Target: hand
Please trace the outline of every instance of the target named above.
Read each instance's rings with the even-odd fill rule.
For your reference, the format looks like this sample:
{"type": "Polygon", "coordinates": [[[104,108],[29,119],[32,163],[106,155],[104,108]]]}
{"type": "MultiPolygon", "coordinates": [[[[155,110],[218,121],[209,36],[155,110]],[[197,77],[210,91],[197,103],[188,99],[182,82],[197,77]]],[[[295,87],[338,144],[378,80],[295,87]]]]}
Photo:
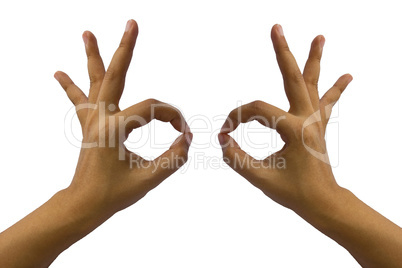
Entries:
{"type": "Polygon", "coordinates": [[[284,81],[285,92],[290,103],[290,110],[286,112],[276,107],[261,101],[256,101],[233,110],[226,120],[218,137],[222,147],[225,161],[236,171],[261,190],[269,197],[280,204],[291,209],[312,225],[348,250],[362,267],[401,267],[402,259],[402,229],[365,204],[347,189],[338,186],[333,176],[326,149],[325,138],[325,131],[333,106],[352,79],[349,74],[341,76],[330,90],[326,92],[320,100],[317,87],[320,69],[320,62],[324,41],[324,36],[317,36],[312,43],[308,59],[302,75],[294,58],[290,52],[281,27],[276,25],[272,28],[271,35],[278,62],[284,81]],[[228,134],[240,124],[254,119],[266,126],[277,130],[285,143],[282,149],[263,160],[259,161],[246,154],[228,134]]]}
{"type": "Polygon", "coordinates": [[[84,32],[83,37],[88,58],[88,68],[91,85],[88,97],[79,89],[65,73],[56,71],[55,76],[75,106],[82,127],[83,139],[81,151],[74,178],[70,186],[58,192],[44,204],[21,220],[0,234],[0,267],[48,267],[60,253],[96,228],[115,213],[133,204],[175,171],[186,162],[192,135],[181,113],[171,106],[152,99],[144,101],[121,111],[118,105],[123,90],[126,73],[130,63],[138,31],[137,23],[133,20],[129,20],[119,47],[115,53],[106,72],[93,33],[84,32]],[[123,143],[132,130],[148,123],[153,119],[170,122],[174,128],[183,133],[172,145],[169,150],[153,161],[147,161],[127,150],[123,143]]]}
{"type": "Polygon", "coordinates": [[[302,214],[307,207],[313,209],[313,205],[328,206],[326,202],[317,202],[326,198],[339,188],[333,176],[326,151],[325,136],[325,131],[331,112],[332,107],[338,100],[341,94],[352,79],[351,75],[347,74],[340,77],[331,89],[330,88],[320,100],[317,86],[320,70],[320,61],[325,40],[323,36],[317,36],[313,41],[308,59],[302,74],[289,48],[280,25],[276,25],[272,28],[271,36],[279,67],[283,76],[285,91],[290,104],[290,110],[286,112],[262,101],[256,101],[242,106],[231,111],[223,126],[218,138],[222,146],[224,158],[228,165],[275,201],[302,214]],[[227,134],[234,130],[240,123],[257,120],[265,126],[276,129],[285,143],[284,147],[279,151],[260,161],[253,158],[242,150],[236,142],[227,134]]]}
{"type": "Polygon", "coordinates": [[[119,47],[115,53],[106,72],[98,48],[95,36],[90,32],[84,32],[83,37],[88,58],[88,69],[90,81],[90,88],[88,97],[74,84],[67,74],[60,72],[55,72],[55,77],[59,82],[76,108],[83,134],[83,144],[74,178],[69,188],[70,191],[74,191],[88,199],[90,204],[95,204],[97,209],[90,207],[91,211],[102,213],[112,214],[133,204],[175,171],[186,162],[188,149],[192,139],[192,135],[181,113],[170,105],[151,99],[141,102],[121,111],[119,107],[119,101],[123,91],[126,75],[132,56],[139,28],[134,20],[129,20],[119,47]],[[184,133],[173,144],[169,150],[153,161],[148,161],[129,151],[123,144],[132,130],[148,123],[153,119],[157,119],[166,122],[170,122],[175,129],[184,133]]]}

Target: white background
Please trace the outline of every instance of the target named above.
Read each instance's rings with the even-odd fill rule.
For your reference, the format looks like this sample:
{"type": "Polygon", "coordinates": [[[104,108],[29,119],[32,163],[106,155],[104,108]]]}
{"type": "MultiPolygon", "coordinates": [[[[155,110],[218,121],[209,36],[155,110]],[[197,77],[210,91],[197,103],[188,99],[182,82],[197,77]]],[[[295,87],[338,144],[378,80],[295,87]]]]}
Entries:
{"type": "MultiPolygon", "coordinates": [[[[118,213],[92,233],[61,254],[51,267],[355,267],[359,267],[347,251],[309,225],[291,211],[273,202],[236,173],[223,165],[196,163],[195,158],[216,161],[222,156],[215,135],[222,123],[222,118],[237,105],[260,99],[287,110],[288,105],[270,39],[270,28],[280,22],[300,67],[304,66],[311,40],[321,33],[326,37],[319,88],[322,94],[344,73],[351,73],[355,78],[343,95],[329,130],[328,143],[337,181],[371,206],[398,224],[402,224],[401,163],[400,115],[402,46],[400,9],[397,1],[211,1],[163,1],[2,1],[0,9],[0,24],[1,34],[0,53],[1,105],[0,231],[5,229],[49,199],[55,192],[69,185],[74,173],[79,151],[64,136],[64,117],[72,106],[53,75],[56,70],[64,70],[86,93],[89,85],[86,68],[86,58],[81,35],[84,30],[90,30],[96,35],[106,66],[116,49],[128,18],[137,19],[140,31],[121,104],[122,108],[151,97],[176,105],[189,121],[194,133],[194,143],[212,144],[201,148],[192,147],[185,172],[176,173],[132,207],[118,213]],[[210,126],[199,120],[201,116],[211,121],[210,126]]],[[[155,123],[145,134],[157,129],[156,140],[171,141],[179,134],[166,123],[155,123]]],[[[148,143],[138,151],[153,158],[169,146],[157,148],[148,143]]],[[[243,143],[247,150],[258,157],[281,147],[258,149],[243,143]]],[[[266,130],[266,135],[255,134],[255,140],[267,143],[277,135],[266,130]]],[[[78,120],[74,120],[74,132],[79,133],[78,120]]],[[[131,136],[139,138],[140,131],[131,136]]]]}

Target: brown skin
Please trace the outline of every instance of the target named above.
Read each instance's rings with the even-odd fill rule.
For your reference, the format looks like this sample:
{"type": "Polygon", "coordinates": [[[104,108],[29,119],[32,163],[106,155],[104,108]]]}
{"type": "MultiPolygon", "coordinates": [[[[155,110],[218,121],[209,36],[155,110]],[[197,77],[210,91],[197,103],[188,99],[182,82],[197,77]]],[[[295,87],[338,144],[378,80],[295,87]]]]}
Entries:
{"type": "Polygon", "coordinates": [[[343,75],[320,100],[317,87],[320,70],[320,61],[325,40],[323,36],[318,36],[313,40],[308,60],[302,74],[290,50],[280,25],[275,25],[272,29],[271,36],[278,63],[284,80],[285,91],[290,103],[290,110],[286,112],[276,107],[261,101],[256,101],[233,110],[229,115],[218,137],[222,147],[225,160],[232,168],[274,201],[292,210],[322,232],[346,248],[363,267],[402,267],[402,229],[378,213],[361,201],[349,191],[341,187],[336,182],[326,152],[325,131],[333,104],[337,101],[352,78],[349,74],[343,75]],[[232,137],[228,136],[240,123],[257,120],[261,123],[278,131],[285,143],[283,149],[261,161],[254,159],[242,150],[232,137]],[[319,111],[313,117],[316,122],[303,129],[303,124],[315,111],[319,111]],[[307,146],[320,153],[323,158],[320,160],[307,150],[307,146]],[[273,165],[280,159],[286,163],[286,167],[273,165]]]}
{"type": "MultiPolygon", "coordinates": [[[[60,253],[89,233],[115,213],[133,204],[175,171],[185,162],[192,135],[181,114],[172,107],[154,100],[148,100],[121,111],[118,105],[124,86],[125,75],[129,66],[138,30],[136,23],[131,21],[106,73],[94,36],[89,32],[84,33],[91,85],[88,97],[76,86],[66,74],[58,71],[55,75],[72,102],[76,105],[83,132],[83,144],[74,178],[70,186],[54,195],[49,201],[17,223],[0,234],[0,267],[48,267],[60,253]],[[167,168],[137,167],[132,168],[128,160],[131,153],[122,144],[131,130],[148,122],[153,119],[158,119],[172,124],[175,128],[184,133],[173,144],[170,149],[159,158],[173,164],[167,168]],[[122,125],[120,119],[126,120],[133,116],[141,116],[142,121],[130,121],[122,125]],[[86,149],[85,144],[104,141],[104,145],[86,149]],[[102,104],[106,107],[113,103],[115,109],[107,109],[105,114],[99,112],[102,104]],[[94,109],[81,108],[83,104],[97,104],[94,109]],[[126,160],[118,160],[122,150],[126,160]],[[152,113],[153,104],[157,106],[152,113]]],[[[279,65],[284,78],[285,88],[291,107],[288,113],[261,101],[253,102],[231,112],[219,136],[225,158],[229,165],[275,201],[293,210],[311,224],[346,248],[363,267],[400,267],[402,262],[402,232],[400,228],[366,205],[347,190],[337,185],[328,162],[321,161],[307,151],[305,144],[319,153],[326,153],[324,135],[331,107],[352,79],[350,75],[343,75],[323,97],[319,100],[317,86],[324,37],[319,36],[313,41],[309,57],[303,75],[299,70],[279,26],[273,26],[272,37],[279,65]],[[257,118],[262,123],[278,130],[286,144],[282,150],[263,161],[257,161],[245,153],[227,133],[233,131],[239,124],[257,118]],[[266,163],[274,159],[286,159],[286,168],[267,167],[266,163]],[[303,123],[317,110],[321,111],[314,117],[319,121],[303,129],[303,123]],[[240,166],[239,162],[243,163],[253,162],[253,166],[240,166]],[[275,120],[283,116],[283,120],[275,120]]]]}
{"type": "Polygon", "coordinates": [[[144,101],[121,111],[118,105],[123,90],[126,73],[130,63],[138,31],[137,23],[130,19],[119,46],[106,72],[100,56],[95,36],[89,32],[84,32],[83,37],[88,58],[88,68],[91,85],[88,97],[79,89],[65,73],[59,71],[54,75],[76,107],[83,133],[83,143],[74,177],[70,186],[57,193],[47,202],[17,223],[0,234],[0,267],[48,267],[60,253],[96,228],[115,213],[135,203],[185,163],[192,135],[181,113],[171,106],[152,99],[144,101]],[[123,143],[131,131],[151,121],[155,119],[171,123],[173,127],[183,133],[166,152],[152,162],[143,159],[126,149],[123,143]],[[139,159],[144,165],[130,165],[130,159],[139,159]],[[85,145],[94,142],[98,145],[92,148],[85,148],[85,145]],[[88,104],[96,105],[93,108],[81,108],[88,104]],[[106,107],[105,114],[100,111],[102,106],[106,107]],[[141,120],[129,120],[138,115],[141,120]],[[114,104],[112,111],[108,109],[110,104],[114,104]],[[121,155],[125,156],[125,160],[118,160],[121,155]]]}

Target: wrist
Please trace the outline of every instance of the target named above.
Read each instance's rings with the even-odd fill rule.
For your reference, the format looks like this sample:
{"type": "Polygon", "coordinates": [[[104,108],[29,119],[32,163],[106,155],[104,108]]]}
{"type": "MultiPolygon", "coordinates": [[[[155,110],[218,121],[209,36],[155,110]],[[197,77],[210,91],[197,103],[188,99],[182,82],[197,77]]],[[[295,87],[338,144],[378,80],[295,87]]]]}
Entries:
{"type": "Polygon", "coordinates": [[[64,205],[65,210],[68,215],[67,220],[70,227],[79,233],[85,235],[97,227],[113,215],[104,207],[103,194],[86,191],[70,185],[69,187],[60,191],[55,195],[64,205]]]}
{"type": "Polygon", "coordinates": [[[355,197],[350,191],[336,184],[332,186],[313,194],[308,199],[304,201],[302,206],[294,210],[299,215],[322,232],[327,233],[334,229],[344,216],[345,209],[350,201],[355,197]]]}

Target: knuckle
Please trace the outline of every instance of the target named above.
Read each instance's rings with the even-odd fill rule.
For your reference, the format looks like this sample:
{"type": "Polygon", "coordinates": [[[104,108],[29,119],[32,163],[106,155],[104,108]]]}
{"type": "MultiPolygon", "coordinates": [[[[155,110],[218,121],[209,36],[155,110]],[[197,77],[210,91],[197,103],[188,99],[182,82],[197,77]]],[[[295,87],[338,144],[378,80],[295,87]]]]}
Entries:
{"type": "Polygon", "coordinates": [[[188,151],[184,148],[181,147],[176,150],[176,155],[182,162],[183,160],[183,165],[186,161],[187,163],[188,157],[188,151]]]}
{"type": "Polygon", "coordinates": [[[123,40],[123,41],[120,42],[118,49],[121,50],[127,50],[129,48],[129,44],[123,40]]]}
{"type": "Polygon", "coordinates": [[[100,55],[96,38],[93,35],[94,41],[93,39],[93,44],[89,45],[91,46],[86,50],[88,60],[90,61],[96,59],[100,57],[100,55]]]}
{"type": "Polygon", "coordinates": [[[234,108],[236,109],[231,110],[229,113],[228,117],[231,118],[235,118],[238,112],[238,108],[234,108]]]}
{"type": "Polygon", "coordinates": [[[230,148],[226,148],[223,152],[223,154],[224,160],[226,164],[230,165],[230,164],[233,160],[235,158],[234,155],[234,150],[233,150],[230,148]]]}
{"type": "Polygon", "coordinates": [[[306,82],[311,85],[315,86],[316,88],[318,85],[318,80],[319,82],[318,78],[308,78],[306,82]]]}
{"type": "Polygon", "coordinates": [[[93,74],[89,74],[90,83],[91,87],[92,85],[97,83],[98,82],[103,80],[104,76],[104,75],[93,74]]]}
{"type": "Polygon", "coordinates": [[[74,102],[76,104],[82,104],[87,102],[87,98],[84,96],[83,95],[79,95],[79,97],[78,95],[74,102]]]}
{"type": "Polygon", "coordinates": [[[266,104],[266,103],[260,100],[256,100],[256,101],[251,102],[249,107],[250,107],[249,111],[245,114],[244,115],[243,121],[248,121],[253,120],[258,116],[260,115],[266,104]]]}
{"type": "Polygon", "coordinates": [[[290,48],[289,48],[288,44],[284,44],[281,48],[282,52],[286,52],[284,53],[290,52],[290,48]]]}
{"type": "Polygon", "coordinates": [[[184,120],[184,118],[180,112],[176,109],[171,110],[171,113],[169,113],[168,118],[168,119],[171,123],[172,122],[176,123],[181,124],[182,120],[184,120]]]}
{"type": "Polygon", "coordinates": [[[63,88],[64,88],[66,92],[72,92],[76,86],[73,82],[70,81],[70,82],[64,84],[63,88]]]}
{"type": "Polygon", "coordinates": [[[300,130],[299,135],[298,135],[300,140],[307,144],[314,144],[321,138],[320,129],[317,123],[316,123],[303,128],[303,126],[300,130]]]}
{"type": "Polygon", "coordinates": [[[256,100],[256,101],[251,102],[251,106],[253,111],[254,111],[254,114],[258,113],[265,105],[266,103],[260,100],[256,100]]]}
{"type": "MultiPolygon", "coordinates": [[[[232,123],[238,121],[240,119],[241,122],[241,118],[239,118],[239,109],[237,108],[235,109],[233,109],[229,114],[227,119],[225,119],[232,123]]],[[[244,112],[240,112],[240,117],[243,113],[244,112]]]]}
{"type": "Polygon", "coordinates": [[[168,108],[172,110],[173,116],[175,118],[185,119],[184,118],[184,117],[178,108],[168,105],[170,106],[168,108]]]}
{"type": "Polygon", "coordinates": [[[291,72],[290,75],[290,79],[295,82],[298,83],[304,82],[304,79],[302,74],[299,69],[298,71],[291,72]]]}
{"type": "Polygon", "coordinates": [[[318,65],[321,61],[321,54],[317,54],[313,56],[312,60],[318,63],[318,65]]]}
{"type": "Polygon", "coordinates": [[[130,55],[134,52],[133,51],[134,45],[129,43],[130,42],[122,41],[120,44],[118,49],[120,53],[127,55],[127,54],[130,55]]]}
{"type": "Polygon", "coordinates": [[[150,105],[155,105],[161,103],[159,101],[153,98],[150,98],[145,101],[147,104],[147,105],[152,106],[150,105]]]}
{"type": "Polygon", "coordinates": [[[104,79],[104,80],[109,81],[115,80],[117,76],[117,72],[118,73],[116,69],[112,68],[108,68],[108,69],[105,74],[104,79]]]}
{"type": "Polygon", "coordinates": [[[311,50],[308,58],[308,61],[316,63],[320,63],[321,61],[322,54],[318,51],[313,49],[312,52],[311,50]]]}

